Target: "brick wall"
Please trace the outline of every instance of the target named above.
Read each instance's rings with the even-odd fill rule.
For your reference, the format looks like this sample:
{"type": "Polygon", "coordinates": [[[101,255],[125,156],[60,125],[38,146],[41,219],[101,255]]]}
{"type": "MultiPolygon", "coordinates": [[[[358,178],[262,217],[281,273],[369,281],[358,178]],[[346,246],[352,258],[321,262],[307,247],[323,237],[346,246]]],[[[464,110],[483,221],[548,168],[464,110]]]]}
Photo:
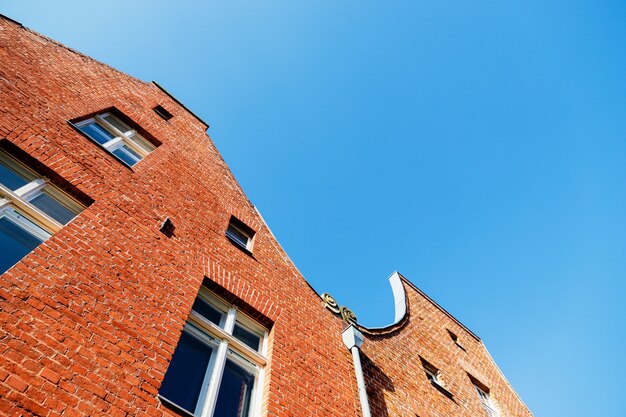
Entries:
{"type": "MultiPolygon", "coordinates": [[[[154,84],[133,78],[29,30],[8,19],[0,17],[0,146],[28,154],[53,182],[89,203],[82,213],[0,277],[0,415],[22,416],[175,415],[156,396],[196,296],[203,284],[233,301],[271,328],[262,407],[264,416],[361,416],[351,357],[341,341],[342,322],[324,308],[319,298],[288,259],[238,185],[206,132],[207,126],[154,84]],[[130,169],[71,126],[67,121],[115,107],[162,145],[130,169]],[[256,231],[253,255],[249,255],[223,235],[232,214],[256,231]],[[162,234],[158,228],[168,216],[176,229],[170,238],[162,234]],[[159,104],[175,116],[166,122],[151,109],[159,104]]],[[[406,282],[410,312],[403,324],[382,332],[365,331],[364,361],[374,416],[483,416],[465,369],[485,383],[510,417],[530,415],[495,367],[481,343],[406,282]],[[442,369],[453,398],[445,397],[426,382],[418,354],[442,369]],[[446,326],[459,335],[467,351],[461,351],[450,342],[446,326]]]]}
{"type": "Polygon", "coordinates": [[[362,350],[364,356],[363,365],[371,398],[372,414],[379,417],[400,416],[422,417],[487,416],[486,412],[476,391],[471,377],[488,391],[501,417],[528,417],[532,415],[500,372],[479,338],[446,312],[407,280],[400,276],[406,294],[407,314],[397,325],[378,330],[362,329],[366,337],[362,350]],[[434,385],[427,379],[424,367],[424,361],[438,369],[444,388],[434,385]],[[456,343],[450,333],[457,337],[456,343]]]}
{"type": "Polygon", "coordinates": [[[137,80],[3,18],[0,22],[0,138],[23,150],[94,201],[79,216],[0,277],[1,328],[0,339],[0,415],[166,415],[172,413],[159,402],[156,395],[198,290],[206,279],[273,322],[266,382],[265,414],[269,416],[359,415],[353,378],[337,379],[337,375],[352,375],[350,359],[340,340],[341,324],[323,309],[319,298],[290,263],[234,179],[206,132],[206,126],[153,84],[137,80]],[[67,121],[114,106],[163,144],[130,169],[71,127],[67,121]],[[233,245],[224,234],[232,214],[256,231],[253,257],[233,245]],[[159,226],[168,215],[176,228],[171,239],[159,232],[159,226]],[[166,122],[151,109],[160,104],[175,116],[166,122]]]}

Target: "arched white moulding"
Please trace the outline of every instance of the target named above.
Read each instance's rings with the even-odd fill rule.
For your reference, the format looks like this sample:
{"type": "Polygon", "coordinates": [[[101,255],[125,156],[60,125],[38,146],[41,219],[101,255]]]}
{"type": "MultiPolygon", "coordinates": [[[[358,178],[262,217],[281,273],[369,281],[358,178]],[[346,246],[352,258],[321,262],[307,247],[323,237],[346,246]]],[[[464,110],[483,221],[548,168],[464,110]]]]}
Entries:
{"type": "Polygon", "coordinates": [[[392,289],[394,300],[395,313],[394,322],[391,324],[392,326],[398,323],[405,317],[407,309],[406,302],[406,295],[404,287],[399,274],[397,271],[394,271],[389,278],[389,281],[392,289]]]}
{"type": "Polygon", "coordinates": [[[383,330],[398,324],[402,320],[403,320],[407,312],[406,297],[406,293],[400,275],[396,270],[389,276],[389,281],[391,286],[394,299],[394,305],[395,311],[393,323],[380,327],[371,327],[359,325],[362,329],[374,331],[379,330],[383,330]]]}

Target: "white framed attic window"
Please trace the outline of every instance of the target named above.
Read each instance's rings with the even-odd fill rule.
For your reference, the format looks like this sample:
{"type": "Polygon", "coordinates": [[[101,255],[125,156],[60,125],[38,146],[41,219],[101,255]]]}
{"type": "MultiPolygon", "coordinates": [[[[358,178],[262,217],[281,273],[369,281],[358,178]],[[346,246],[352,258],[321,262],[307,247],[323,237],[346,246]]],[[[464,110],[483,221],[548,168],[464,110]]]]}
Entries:
{"type": "Polygon", "coordinates": [[[196,300],[170,363],[159,392],[159,396],[162,400],[190,416],[205,417],[259,417],[262,380],[266,363],[267,337],[268,332],[264,327],[238,310],[236,306],[228,304],[203,287],[196,300]]]}
{"type": "Polygon", "coordinates": [[[424,366],[424,368],[427,378],[430,382],[438,385],[443,387],[443,384],[440,378],[440,371],[435,368],[431,366],[424,366]]]}
{"type": "Polygon", "coordinates": [[[474,383],[474,387],[488,416],[489,417],[499,417],[500,415],[492,401],[488,392],[474,383]]]}
{"type": "Polygon", "coordinates": [[[119,118],[110,112],[106,112],[85,120],[77,122],[74,125],[82,132],[125,164],[131,167],[157,148],[155,145],[143,137],[119,118]]]}
{"type": "Polygon", "coordinates": [[[237,245],[250,252],[252,252],[253,240],[255,233],[253,230],[244,223],[232,215],[225,233],[227,238],[237,245]]]}
{"type": "Polygon", "coordinates": [[[448,396],[452,397],[452,393],[446,388],[442,374],[440,370],[429,362],[420,356],[420,360],[421,360],[424,371],[429,382],[443,393],[448,396]]]}
{"type": "Polygon", "coordinates": [[[3,273],[78,215],[86,207],[71,197],[3,150],[0,150],[0,273],[3,273]]]}

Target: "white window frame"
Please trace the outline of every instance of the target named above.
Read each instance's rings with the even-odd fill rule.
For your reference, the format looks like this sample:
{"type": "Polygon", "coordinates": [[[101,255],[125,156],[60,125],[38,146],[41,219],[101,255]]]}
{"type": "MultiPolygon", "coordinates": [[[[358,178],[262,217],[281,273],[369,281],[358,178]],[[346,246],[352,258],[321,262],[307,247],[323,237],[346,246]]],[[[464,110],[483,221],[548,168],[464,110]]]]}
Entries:
{"type": "Polygon", "coordinates": [[[87,125],[96,124],[114,136],[113,138],[103,144],[100,143],[85,132],[92,140],[105,149],[124,164],[130,166],[133,166],[145,158],[149,154],[156,149],[156,146],[142,136],[134,129],[130,128],[127,124],[114,114],[109,112],[105,112],[88,119],[75,123],[75,126],[80,129],[87,125]],[[117,156],[113,152],[123,146],[124,144],[141,157],[132,165],[130,165],[117,156]],[[123,132],[105,119],[107,117],[115,118],[118,123],[129,128],[123,132]],[[140,140],[133,139],[133,136],[137,136],[140,140]]]}
{"type": "MultiPolygon", "coordinates": [[[[14,170],[27,181],[31,181],[16,190],[12,190],[0,182],[0,216],[6,215],[13,220],[10,214],[10,210],[16,210],[38,226],[46,231],[47,235],[46,239],[58,231],[65,226],[29,202],[45,192],[46,192],[77,215],[86,208],[81,204],[58,189],[45,177],[41,177],[5,152],[0,150],[0,160],[14,170]]],[[[30,232],[32,228],[24,228],[30,232]]],[[[44,235],[35,235],[41,237],[44,235]]]]}
{"type": "MultiPolygon", "coordinates": [[[[253,390],[251,396],[249,417],[260,417],[261,413],[260,408],[263,382],[265,373],[268,333],[266,329],[232,305],[221,299],[202,286],[198,296],[210,305],[223,313],[222,319],[219,325],[208,320],[200,314],[192,310],[183,331],[193,335],[202,342],[215,349],[215,353],[209,362],[193,416],[204,417],[213,416],[217,402],[220,386],[227,359],[230,359],[238,365],[255,375],[253,390]],[[259,351],[254,350],[233,336],[233,331],[236,323],[260,337],[259,351]]],[[[189,412],[181,408],[174,402],[159,394],[160,399],[189,415],[189,412]]]]}
{"type": "Polygon", "coordinates": [[[4,151],[0,149],[0,161],[28,182],[14,191],[0,182],[0,218],[5,217],[27,233],[42,241],[46,240],[65,226],[61,223],[31,203],[31,201],[45,192],[55,200],[63,205],[75,214],[74,218],[86,207],[51,184],[47,178],[42,177],[4,151]]]}
{"type": "Polygon", "coordinates": [[[499,417],[500,415],[498,411],[492,401],[489,393],[482,389],[478,385],[474,384],[474,387],[477,392],[483,406],[489,417],[499,417]]]}
{"type": "Polygon", "coordinates": [[[230,221],[225,233],[227,237],[240,246],[247,250],[251,252],[252,250],[253,234],[251,237],[250,233],[244,230],[232,221],[230,221]],[[232,234],[229,230],[231,227],[235,229],[242,234],[247,238],[246,242],[244,243],[236,236],[232,234]]]}
{"type": "Polygon", "coordinates": [[[424,366],[424,369],[430,382],[434,383],[442,387],[444,387],[444,386],[440,378],[440,371],[430,367],[431,366],[424,366]]]}

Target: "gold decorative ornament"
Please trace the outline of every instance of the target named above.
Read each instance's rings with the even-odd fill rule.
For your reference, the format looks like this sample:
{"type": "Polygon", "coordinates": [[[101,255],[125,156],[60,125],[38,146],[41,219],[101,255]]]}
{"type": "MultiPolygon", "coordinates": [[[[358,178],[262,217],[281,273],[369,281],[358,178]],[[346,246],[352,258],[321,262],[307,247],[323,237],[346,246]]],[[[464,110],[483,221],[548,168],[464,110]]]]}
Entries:
{"type": "Polygon", "coordinates": [[[321,297],[324,303],[324,307],[326,308],[335,314],[341,317],[344,323],[351,324],[357,324],[357,318],[355,314],[348,308],[344,306],[340,306],[335,299],[331,295],[327,293],[323,293],[321,297]]]}
{"type": "Polygon", "coordinates": [[[329,294],[325,293],[321,295],[324,302],[324,306],[331,311],[336,314],[340,314],[340,308],[338,304],[334,298],[329,294]]]}
{"type": "Polygon", "coordinates": [[[355,324],[357,323],[357,319],[356,315],[348,308],[344,306],[340,307],[340,313],[343,321],[348,324],[355,324]]]}

